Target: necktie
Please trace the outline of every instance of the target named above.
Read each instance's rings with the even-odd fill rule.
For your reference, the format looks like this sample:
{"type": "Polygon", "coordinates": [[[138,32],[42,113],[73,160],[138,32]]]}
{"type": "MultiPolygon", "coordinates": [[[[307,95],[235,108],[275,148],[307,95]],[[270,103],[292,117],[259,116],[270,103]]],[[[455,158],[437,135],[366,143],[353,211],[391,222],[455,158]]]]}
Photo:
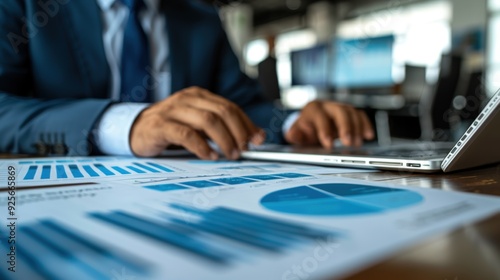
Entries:
{"type": "Polygon", "coordinates": [[[150,85],[151,75],[148,71],[150,63],[150,59],[148,39],[142,28],[138,15],[141,9],[145,7],[143,0],[121,0],[123,4],[129,8],[130,14],[124,30],[124,37],[122,53],[121,68],[121,101],[130,102],[151,102],[152,97],[150,85]]]}

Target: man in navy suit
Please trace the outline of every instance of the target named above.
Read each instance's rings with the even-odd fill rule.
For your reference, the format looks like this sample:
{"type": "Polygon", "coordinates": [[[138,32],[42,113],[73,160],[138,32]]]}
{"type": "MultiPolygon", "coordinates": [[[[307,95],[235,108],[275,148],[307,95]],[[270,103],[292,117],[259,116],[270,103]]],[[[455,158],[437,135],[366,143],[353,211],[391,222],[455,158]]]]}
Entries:
{"type": "Polygon", "coordinates": [[[360,145],[362,141],[373,137],[372,128],[364,113],[342,104],[318,101],[309,103],[300,113],[289,115],[263,100],[256,82],[242,73],[222,27],[217,12],[212,6],[193,0],[16,0],[0,2],[0,135],[0,152],[21,153],[32,153],[40,135],[55,133],[62,135],[71,155],[85,155],[99,151],[106,154],[134,154],[140,156],[156,156],[166,148],[176,145],[182,146],[204,159],[216,159],[217,155],[206,142],[210,139],[217,144],[228,158],[236,159],[249,143],[261,144],[266,136],[268,141],[301,144],[318,144],[331,149],[333,139],[340,138],[345,145],[360,145]]]}

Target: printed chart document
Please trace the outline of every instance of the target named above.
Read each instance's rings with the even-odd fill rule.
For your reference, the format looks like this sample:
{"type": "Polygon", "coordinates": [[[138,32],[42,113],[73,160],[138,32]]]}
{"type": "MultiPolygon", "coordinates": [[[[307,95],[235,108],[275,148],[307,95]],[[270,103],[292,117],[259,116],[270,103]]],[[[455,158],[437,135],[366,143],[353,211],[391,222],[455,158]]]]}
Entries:
{"type": "MultiPolygon", "coordinates": [[[[317,174],[329,174],[367,172],[366,170],[342,168],[334,168],[295,164],[286,164],[251,161],[230,161],[224,160],[212,161],[193,159],[140,159],[132,157],[77,157],[75,158],[48,158],[38,159],[4,160],[0,161],[0,171],[5,170],[10,166],[15,167],[17,187],[22,188],[27,188],[35,186],[47,186],[61,184],[101,183],[105,181],[127,180],[131,181],[135,179],[142,181],[168,180],[181,178],[211,176],[242,173],[262,173],[269,172],[302,171],[317,174]]],[[[4,184],[0,188],[5,188],[4,184]]]]}
{"type": "MultiPolygon", "coordinates": [[[[31,180],[63,180],[57,176],[57,165],[63,165],[66,173],[72,173],[70,164],[75,164],[83,175],[87,164],[100,178],[75,179],[76,185],[47,187],[18,188],[15,194],[5,187],[0,193],[0,250],[1,254],[0,279],[284,279],[331,279],[343,277],[438,233],[444,233],[500,212],[500,199],[488,196],[406,187],[324,176],[316,169],[308,170],[304,167],[256,167],[253,162],[229,163],[230,171],[221,171],[222,163],[195,162],[199,169],[192,171],[193,162],[181,161],[174,165],[155,160],[129,159],[120,166],[118,162],[99,163],[94,159],[88,163],[40,163],[31,180]],[[107,175],[102,166],[114,173],[120,173],[115,166],[132,173],[132,167],[140,169],[146,173],[107,175]],[[50,179],[43,179],[44,165],[50,165],[50,179]],[[149,168],[157,170],[160,174],[145,171],[149,168]]],[[[15,175],[23,184],[31,166],[38,166],[34,162],[15,175]]],[[[3,164],[0,176],[1,182],[11,182],[3,164]]]]}

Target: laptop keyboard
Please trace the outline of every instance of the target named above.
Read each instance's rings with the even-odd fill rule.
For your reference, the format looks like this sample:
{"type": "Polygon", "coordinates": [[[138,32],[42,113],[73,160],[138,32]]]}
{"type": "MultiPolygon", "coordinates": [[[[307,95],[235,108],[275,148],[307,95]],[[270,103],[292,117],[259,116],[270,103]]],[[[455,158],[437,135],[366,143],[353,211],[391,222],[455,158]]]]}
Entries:
{"type": "Polygon", "coordinates": [[[396,157],[413,158],[418,158],[439,157],[443,157],[443,158],[448,154],[449,150],[449,149],[422,150],[395,149],[392,149],[390,150],[377,151],[372,154],[372,155],[379,156],[396,157]]]}

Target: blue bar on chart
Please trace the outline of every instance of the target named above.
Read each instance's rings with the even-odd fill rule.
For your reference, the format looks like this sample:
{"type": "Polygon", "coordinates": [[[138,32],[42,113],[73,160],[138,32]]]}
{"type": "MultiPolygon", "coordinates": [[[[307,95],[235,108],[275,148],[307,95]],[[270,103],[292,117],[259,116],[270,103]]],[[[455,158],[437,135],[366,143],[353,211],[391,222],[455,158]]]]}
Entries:
{"type": "Polygon", "coordinates": [[[281,177],[279,177],[271,175],[248,175],[250,176],[245,176],[243,177],[255,180],[260,180],[264,181],[271,180],[275,180],[284,179],[281,177]]]}
{"type": "Polygon", "coordinates": [[[220,182],[221,183],[230,185],[234,185],[250,183],[254,183],[256,181],[254,180],[248,179],[241,177],[228,177],[230,178],[225,178],[213,179],[212,181],[220,182]]]}
{"type": "Polygon", "coordinates": [[[201,180],[199,181],[182,182],[181,184],[197,188],[205,188],[210,187],[221,186],[221,184],[216,182],[201,180]]]}
{"type": "Polygon", "coordinates": [[[160,171],[158,171],[158,170],[145,165],[140,163],[134,162],[133,164],[145,170],[149,171],[153,173],[160,173],[160,171]]]}
{"type": "Polygon", "coordinates": [[[44,242],[37,239],[38,236],[33,236],[32,231],[28,231],[23,227],[18,230],[18,239],[24,241],[16,244],[16,248],[20,254],[25,257],[32,266],[35,266],[43,278],[48,279],[95,279],[94,275],[88,275],[86,271],[73,262],[68,260],[68,256],[64,256],[58,251],[52,248],[44,242]],[[61,264],[64,264],[64,269],[61,269],[61,264]],[[45,256],[42,258],[39,256],[45,256]]]}
{"type": "Polygon", "coordinates": [[[130,270],[133,274],[145,276],[148,271],[146,264],[131,256],[112,252],[92,239],[85,237],[78,232],[56,222],[49,220],[43,220],[43,221],[21,227],[18,234],[23,241],[19,246],[19,253],[29,261],[31,267],[35,267],[40,277],[48,279],[109,279],[113,276],[112,271],[119,271],[124,267],[130,270]],[[40,258],[41,254],[45,258],[40,258]]]}
{"type": "MultiPolygon", "coordinates": [[[[37,270],[30,264],[26,258],[19,253],[17,253],[16,260],[16,265],[15,272],[10,271],[7,269],[0,269],[0,279],[7,280],[29,279],[32,280],[42,280],[47,279],[47,277],[43,278],[37,270]]],[[[10,252],[10,246],[2,246],[0,243],[0,250],[3,252],[10,252]]]]}
{"type": "Polygon", "coordinates": [[[38,166],[34,165],[33,165],[29,167],[28,171],[25,176],[24,179],[25,180],[33,180],[35,175],[38,168],[38,166]]]}
{"type": "Polygon", "coordinates": [[[256,247],[277,252],[287,249],[298,243],[309,242],[316,242],[318,239],[323,240],[332,237],[336,239],[341,235],[336,232],[319,229],[273,218],[269,218],[224,207],[217,207],[210,210],[201,209],[175,203],[168,206],[181,212],[197,216],[201,219],[194,219],[188,220],[180,218],[172,218],[172,215],[165,215],[165,218],[173,222],[184,224],[202,231],[214,234],[256,247]]]}
{"type": "Polygon", "coordinates": [[[297,173],[284,173],[280,174],[258,175],[250,175],[239,177],[220,178],[207,180],[200,180],[194,181],[180,182],[177,184],[168,184],[164,185],[152,186],[144,187],[146,188],[159,191],[171,191],[181,189],[185,189],[185,187],[179,188],[179,185],[197,188],[201,188],[218,187],[226,185],[236,185],[252,183],[262,181],[281,180],[289,178],[294,178],[309,177],[310,175],[301,174],[297,173]]]}
{"type": "Polygon", "coordinates": [[[243,226],[252,225],[253,229],[261,232],[264,228],[275,230],[275,233],[281,232],[290,235],[295,235],[310,239],[323,238],[334,235],[337,236],[340,234],[323,230],[315,229],[311,227],[280,220],[273,218],[265,217],[225,207],[218,207],[208,211],[181,204],[174,203],[168,205],[171,207],[178,210],[202,217],[203,219],[210,220],[220,220],[232,224],[237,228],[243,226]]]}
{"type": "Polygon", "coordinates": [[[51,166],[49,165],[44,165],[42,168],[41,180],[42,179],[50,179],[51,171],[51,166]]]}
{"type": "Polygon", "coordinates": [[[177,184],[159,184],[161,185],[156,185],[144,186],[144,188],[162,192],[176,190],[187,189],[187,188],[177,184]]]}
{"type": "Polygon", "coordinates": [[[152,220],[145,219],[138,216],[120,211],[116,211],[108,214],[97,213],[89,214],[94,218],[123,228],[145,236],[149,237],[176,247],[221,264],[228,262],[232,257],[217,247],[212,246],[209,242],[205,242],[199,239],[197,232],[188,228],[174,225],[172,224],[161,224],[152,220]]]}
{"type": "Polygon", "coordinates": [[[323,239],[330,235],[339,236],[339,234],[323,230],[315,229],[310,227],[279,220],[272,218],[259,216],[228,208],[222,207],[218,207],[213,210],[212,213],[222,219],[229,221],[235,225],[235,227],[252,227],[256,230],[262,231],[271,230],[275,231],[275,236],[280,232],[289,235],[300,236],[309,239],[323,239]]]}
{"type": "Polygon", "coordinates": [[[54,246],[59,246],[63,248],[71,253],[77,252],[80,257],[81,255],[90,256],[85,260],[92,266],[107,275],[111,269],[119,270],[124,266],[137,273],[142,273],[146,272],[144,264],[139,263],[134,259],[132,257],[122,253],[115,253],[92,239],[81,234],[74,230],[56,222],[49,220],[45,220],[32,227],[45,236],[50,236],[52,240],[58,240],[54,246]]]}
{"type": "Polygon", "coordinates": [[[145,171],[140,169],[133,166],[127,166],[125,167],[133,171],[134,172],[139,173],[137,174],[142,174],[146,173],[145,171]]]}
{"type": "Polygon", "coordinates": [[[109,176],[116,175],[107,168],[104,165],[100,164],[94,164],[95,167],[99,169],[103,174],[104,172],[104,175],[109,176]]]}
{"type": "Polygon", "coordinates": [[[170,172],[174,172],[174,171],[170,169],[165,167],[165,166],[152,162],[147,162],[147,164],[152,166],[163,171],[170,173],[170,172]]]}
{"type": "Polygon", "coordinates": [[[123,175],[125,175],[132,174],[130,172],[120,167],[116,166],[114,166],[110,167],[119,173],[123,175]]]}
{"type": "Polygon", "coordinates": [[[83,165],[82,168],[86,171],[89,176],[94,177],[100,177],[100,175],[96,172],[93,169],[90,165],[83,165]]]}
{"type": "Polygon", "coordinates": [[[51,160],[39,160],[34,162],[36,163],[34,164],[51,164],[55,162],[51,160]]]}
{"type": "Polygon", "coordinates": [[[74,164],[70,164],[69,167],[70,171],[74,178],[82,178],[84,177],[80,170],[79,170],[78,166],[74,164]]]}
{"type": "Polygon", "coordinates": [[[279,174],[275,174],[273,175],[278,176],[286,178],[297,178],[312,177],[309,175],[297,173],[281,173],[279,174]]]}
{"type": "Polygon", "coordinates": [[[340,234],[335,231],[326,230],[273,218],[269,218],[254,214],[223,207],[217,207],[209,210],[197,208],[181,204],[167,204],[172,211],[156,213],[154,218],[119,210],[105,213],[92,213],[88,216],[136,233],[145,237],[152,238],[207,259],[224,264],[243,260],[250,254],[257,254],[267,252],[280,253],[305,243],[314,243],[320,240],[326,240],[332,238],[339,240],[340,234]],[[255,249],[253,250],[239,250],[238,246],[255,249]],[[186,219],[186,215],[198,216],[192,219],[186,219]],[[163,221],[156,219],[161,217],[163,221]]]}
{"type": "Polygon", "coordinates": [[[203,222],[197,223],[191,222],[177,218],[168,218],[170,222],[185,226],[190,227],[195,230],[219,236],[234,241],[244,244],[248,246],[256,248],[274,252],[278,252],[282,250],[282,246],[274,244],[260,238],[256,238],[249,234],[243,234],[242,232],[238,232],[233,228],[229,228],[220,224],[212,224],[203,222]]]}
{"type": "MultiPolygon", "coordinates": [[[[80,279],[80,277],[90,279],[88,278],[99,279],[106,279],[106,274],[102,272],[99,268],[94,267],[77,256],[73,254],[75,253],[71,250],[71,247],[65,246],[66,244],[61,244],[63,240],[58,239],[56,241],[54,237],[55,236],[44,234],[45,231],[44,228],[38,225],[30,227],[25,227],[21,228],[21,232],[37,241],[44,244],[47,250],[51,251],[52,255],[57,255],[57,257],[65,259],[70,260],[70,262],[66,261],[65,266],[66,270],[68,265],[72,269],[72,273],[75,273],[80,276],[75,276],[76,279],[80,279]]],[[[80,254],[82,252],[74,251],[80,254]]]]}
{"type": "Polygon", "coordinates": [[[64,179],[68,178],[68,177],[66,173],[65,169],[63,165],[57,165],[56,168],[56,175],[58,179],[64,179]]]}

